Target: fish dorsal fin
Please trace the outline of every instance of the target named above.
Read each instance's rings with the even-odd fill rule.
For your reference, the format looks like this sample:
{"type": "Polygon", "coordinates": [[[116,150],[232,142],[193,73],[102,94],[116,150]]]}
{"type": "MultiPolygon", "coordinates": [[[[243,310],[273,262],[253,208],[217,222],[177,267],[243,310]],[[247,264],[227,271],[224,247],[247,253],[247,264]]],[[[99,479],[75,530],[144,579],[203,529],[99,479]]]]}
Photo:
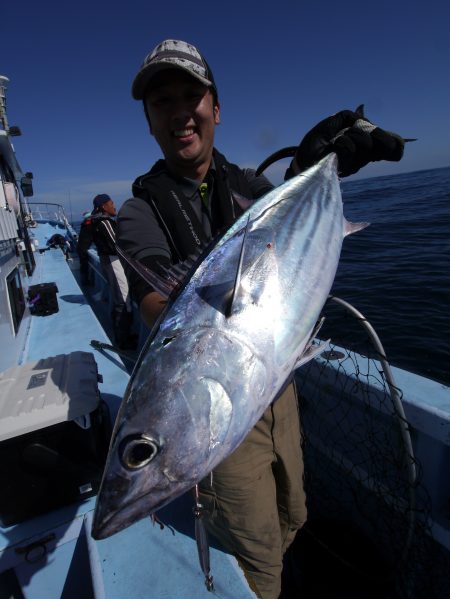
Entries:
{"type": "Polygon", "coordinates": [[[116,245],[117,254],[146,282],[159,292],[164,299],[168,299],[177,287],[178,281],[173,278],[167,278],[160,275],[148,268],[132,257],[126,252],[116,245]]]}
{"type": "Polygon", "coordinates": [[[196,266],[203,254],[209,246],[202,246],[189,255],[185,261],[171,266],[167,268],[158,263],[158,267],[162,274],[159,274],[150,269],[132,257],[126,252],[116,245],[116,249],[118,254],[141,278],[155,289],[164,299],[168,299],[171,295],[175,293],[188,278],[192,270],[196,266]]]}
{"type": "Polygon", "coordinates": [[[346,236],[354,233],[364,229],[370,225],[370,223],[366,222],[358,222],[354,223],[346,220],[345,218],[344,220],[343,235],[345,238],[346,236]]]}
{"type": "Polygon", "coordinates": [[[172,281],[176,281],[176,285],[181,285],[185,280],[192,268],[193,264],[184,262],[172,265],[168,268],[164,267],[163,265],[159,264],[158,265],[160,269],[165,275],[168,279],[172,281]]]}

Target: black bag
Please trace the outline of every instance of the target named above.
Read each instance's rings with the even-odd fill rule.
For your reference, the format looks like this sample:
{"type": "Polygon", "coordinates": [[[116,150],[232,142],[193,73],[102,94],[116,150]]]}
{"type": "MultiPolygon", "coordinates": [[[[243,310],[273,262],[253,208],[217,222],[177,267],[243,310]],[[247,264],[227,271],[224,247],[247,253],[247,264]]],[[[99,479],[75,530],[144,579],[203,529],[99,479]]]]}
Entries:
{"type": "Polygon", "coordinates": [[[0,443],[0,475],[2,482],[2,491],[0,495],[0,527],[7,527],[67,505],[77,503],[95,495],[98,491],[106,458],[111,431],[109,411],[105,402],[101,401],[97,410],[90,415],[91,426],[85,430],[72,421],[59,423],[0,443]]]}
{"type": "Polygon", "coordinates": [[[57,297],[58,289],[55,283],[51,282],[52,283],[44,283],[30,286],[28,290],[28,300],[31,314],[39,316],[46,316],[58,312],[59,309],[57,297]]]}
{"type": "MultiPolygon", "coordinates": [[[[79,503],[97,493],[100,483],[108,450],[111,433],[111,418],[107,404],[100,396],[98,384],[101,380],[94,357],[91,353],[78,351],[45,358],[13,367],[3,373],[8,386],[0,386],[0,527],[7,527],[73,503],[79,503]]],[[[0,587],[0,598],[4,596],[0,587]]]]}

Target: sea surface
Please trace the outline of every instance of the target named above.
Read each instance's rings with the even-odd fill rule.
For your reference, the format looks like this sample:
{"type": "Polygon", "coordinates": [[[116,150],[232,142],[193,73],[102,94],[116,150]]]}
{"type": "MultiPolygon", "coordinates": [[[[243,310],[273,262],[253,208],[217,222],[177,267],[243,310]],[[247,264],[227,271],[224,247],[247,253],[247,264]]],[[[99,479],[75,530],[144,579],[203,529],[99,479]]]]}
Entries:
{"type": "Polygon", "coordinates": [[[384,347],[388,359],[391,364],[450,385],[450,167],[390,176],[380,177],[342,183],[345,217],[352,221],[367,221],[371,223],[369,227],[344,239],[340,263],[332,292],[353,305],[366,317],[375,329],[384,347]]]}
{"type": "MultiPolygon", "coordinates": [[[[450,386],[450,167],[346,182],[342,182],[345,217],[350,221],[369,222],[371,226],[344,239],[340,263],[332,293],[350,303],[362,313],[376,330],[391,364],[436,380],[450,386]]],[[[73,223],[78,231],[80,223],[73,223]]]]}

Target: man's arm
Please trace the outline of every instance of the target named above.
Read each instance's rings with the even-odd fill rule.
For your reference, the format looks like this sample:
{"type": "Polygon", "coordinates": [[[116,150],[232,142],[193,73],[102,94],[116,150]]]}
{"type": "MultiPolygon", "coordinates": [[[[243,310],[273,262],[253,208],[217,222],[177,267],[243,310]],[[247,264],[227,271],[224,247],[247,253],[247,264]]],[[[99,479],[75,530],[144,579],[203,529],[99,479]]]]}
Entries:
{"type": "MultiPolygon", "coordinates": [[[[145,201],[139,198],[133,198],[124,203],[119,212],[117,234],[117,243],[123,251],[127,252],[130,256],[158,274],[161,266],[170,267],[170,251],[168,245],[151,208],[145,201]]],[[[151,327],[163,309],[166,303],[165,299],[157,292],[137,273],[128,264],[123,263],[124,268],[134,300],[138,303],[141,316],[146,325],[151,327]]]]}

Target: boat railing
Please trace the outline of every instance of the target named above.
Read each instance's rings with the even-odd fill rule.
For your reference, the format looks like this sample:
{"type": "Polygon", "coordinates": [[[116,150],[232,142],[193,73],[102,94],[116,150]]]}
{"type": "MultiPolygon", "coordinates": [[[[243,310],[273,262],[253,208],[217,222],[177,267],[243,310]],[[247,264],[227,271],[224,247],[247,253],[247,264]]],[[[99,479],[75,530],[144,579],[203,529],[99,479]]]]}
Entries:
{"type": "MultiPolygon", "coordinates": [[[[41,202],[27,202],[27,204],[31,218],[31,222],[38,223],[49,223],[59,225],[67,230],[69,234],[73,239],[77,239],[77,233],[70,223],[65,213],[63,206],[57,203],[41,202]]],[[[28,226],[33,226],[32,224],[28,226]]]]}
{"type": "Polygon", "coordinates": [[[56,203],[38,202],[26,202],[34,219],[37,222],[53,222],[65,225],[68,221],[62,205],[56,203]]]}

